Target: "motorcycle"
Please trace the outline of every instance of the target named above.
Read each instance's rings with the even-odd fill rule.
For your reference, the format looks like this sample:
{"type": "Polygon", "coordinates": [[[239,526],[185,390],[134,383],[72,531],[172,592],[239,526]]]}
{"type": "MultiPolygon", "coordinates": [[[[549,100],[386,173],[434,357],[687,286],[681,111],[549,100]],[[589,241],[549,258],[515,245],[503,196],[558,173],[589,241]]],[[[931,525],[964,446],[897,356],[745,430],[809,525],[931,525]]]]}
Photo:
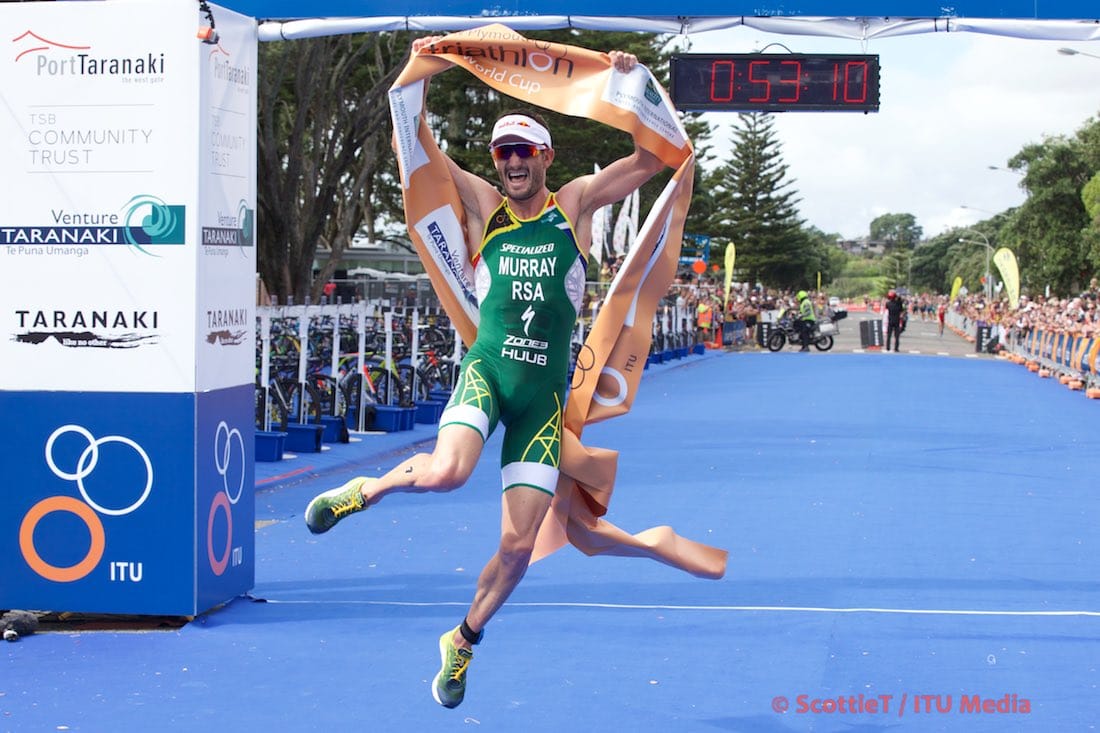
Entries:
{"type": "MultiPolygon", "coordinates": [[[[778,352],[788,343],[802,347],[799,330],[792,315],[783,313],[774,325],[767,339],[766,345],[769,351],[778,352]]],[[[839,330],[837,322],[847,317],[847,310],[836,310],[824,320],[817,320],[811,332],[810,343],[820,351],[827,351],[834,346],[834,336],[839,330]]]]}

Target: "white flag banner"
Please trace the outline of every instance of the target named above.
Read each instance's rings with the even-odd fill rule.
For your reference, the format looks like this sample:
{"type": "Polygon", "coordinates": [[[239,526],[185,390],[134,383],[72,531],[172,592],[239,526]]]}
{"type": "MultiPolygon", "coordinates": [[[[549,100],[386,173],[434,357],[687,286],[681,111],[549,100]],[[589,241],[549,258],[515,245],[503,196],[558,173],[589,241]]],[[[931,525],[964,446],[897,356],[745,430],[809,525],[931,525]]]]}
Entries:
{"type": "Polygon", "coordinates": [[[628,249],[636,241],[638,234],[640,207],[640,192],[637,188],[628,199],[630,206],[630,212],[628,242],[628,249]]]}
{"type": "Polygon", "coordinates": [[[616,220],[612,237],[612,248],[616,256],[624,255],[629,249],[630,206],[631,196],[627,196],[623,201],[616,220]]]}
{"type": "MultiPolygon", "coordinates": [[[[609,205],[598,208],[593,214],[592,221],[592,235],[590,251],[591,260],[598,265],[602,264],[604,251],[607,241],[607,237],[611,215],[611,209],[609,205]]],[[[594,172],[598,173],[602,168],[598,164],[594,164],[594,172]]]]}

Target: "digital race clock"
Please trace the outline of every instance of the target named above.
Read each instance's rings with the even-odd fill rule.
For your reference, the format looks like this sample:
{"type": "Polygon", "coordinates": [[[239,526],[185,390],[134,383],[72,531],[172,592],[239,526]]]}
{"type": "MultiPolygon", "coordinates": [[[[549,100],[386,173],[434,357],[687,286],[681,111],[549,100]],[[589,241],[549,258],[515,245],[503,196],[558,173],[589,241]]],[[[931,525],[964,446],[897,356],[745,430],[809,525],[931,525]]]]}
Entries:
{"type": "Polygon", "coordinates": [[[751,53],[747,54],[682,54],[671,57],[671,98],[677,108],[686,111],[846,111],[877,112],[879,108],[879,57],[875,55],[852,55],[820,54],[816,55],[751,53]]]}

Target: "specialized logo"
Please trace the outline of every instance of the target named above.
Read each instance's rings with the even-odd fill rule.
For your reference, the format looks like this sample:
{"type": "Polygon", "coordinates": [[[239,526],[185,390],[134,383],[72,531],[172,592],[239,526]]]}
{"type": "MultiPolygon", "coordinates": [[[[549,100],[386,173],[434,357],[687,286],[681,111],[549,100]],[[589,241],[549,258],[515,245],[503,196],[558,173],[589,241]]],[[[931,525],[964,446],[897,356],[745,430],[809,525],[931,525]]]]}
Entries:
{"type": "MultiPolygon", "coordinates": [[[[517,254],[529,256],[553,253],[555,246],[553,242],[540,245],[519,245],[511,243],[503,243],[500,248],[501,253],[517,254]]],[[[547,216],[547,221],[551,220],[551,216],[547,216]]]]}
{"type": "MultiPolygon", "coordinates": [[[[125,516],[136,512],[150,496],[154,481],[153,467],[148,455],[141,445],[126,436],[114,435],[97,438],[83,426],[71,424],[57,428],[45,443],[45,460],[52,473],[60,479],[74,483],[83,502],[71,496],[58,495],[42,499],[29,509],[19,527],[19,546],[23,558],[35,573],[48,580],[65,583],[81,580],[98,567],[106,550],[106,534],[100,515],[125,516]],[[70,566],[53,565],[41,556],[35,543],[35,529],[44,518],[56,512],[68,512],[84,522],[90,537],[88,551],[80,561],[70,566]],[[118,508],[103,506],[92,498],[86,482],[100,466],[101,461],[110,465],[105,483],[112,487],[122,484],[132,488],[137,497],[128,505],[118,508]],[[58,438],[73,432],[87,443],[71,471],[68,466],[59,466],[55,451],[58,438]],[[127,469],[134,465],[133,455],[137,457],[140,467],[136,475],[127,469]],[[114,450],[113,444],[124,446],[127,450],[114,450]],[[103,450],[106,445],[112,445],[112,450],[103,450]],[[127,462],[127,453],[132,454],[127,462]]],[[[141,582],[143,574],[142,562],[113,561],[109,563],[111,581],[141,582]]]]}
{"type": "Polygon", "coordinates": [[[159,312],[139,310],[41,310],[19,309],[14,312],[16,328],[22,330],[13,335],[12,340],[21,343],[36,345],[52,340],[63,346],[73,348],[128,349],[158,343],[159,312]]]}
{"type": "Polygon", "coordinates": [[[243,547],[233,547],[232,506],[237,504],[242,497],[245,483],[246,464],[244,442],[239,429],[229,427],[225,421],[220,421],[216,431],[213,448],[215,469],[222,478],[223,490],[216,493],[210,507],[207,526],[207,552],[211,570],[217,576],[223,575],[231,563],[234,567],[243,563],[243,547]],[[215,553],[213,534],[216,516],[219,511],[224,511],[227,528],[224,546],[220,554],[215,553]]]}
{"type": "Polygon", "coordinates": [[[521,316],[521,318],[524,324],[524,334],[530,336],[529,331],[531,323],[535,315],[535,313],[532,306],[529,305],[521,316]]]}
{"type": "Polygon", "coordinates": [[[0,226],[0,246],[6,246],[7,255],[55,255],[74,254],[73,250],[82,250],[85,255],[88,248],[107,246],[129,246],[146,255],[159,256],[148,250],[161,246],[185,245],[186,206],[182,205],[171,205],[154,196],[142,194],[133,197],[117,211],[101,212],[74,211],[63,209],[50,209],[52,222],[46,225],[24,226],[0,226]]]}

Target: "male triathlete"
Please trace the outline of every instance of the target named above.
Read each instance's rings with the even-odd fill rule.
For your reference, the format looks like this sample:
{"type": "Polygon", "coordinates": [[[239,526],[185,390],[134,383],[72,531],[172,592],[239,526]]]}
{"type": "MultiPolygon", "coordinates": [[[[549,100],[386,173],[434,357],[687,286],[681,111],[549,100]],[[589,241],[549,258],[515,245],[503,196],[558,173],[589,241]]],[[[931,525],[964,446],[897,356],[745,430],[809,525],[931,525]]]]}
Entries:
{"type": "MultiPolygon", "coordinates": [[[[441,419],[436,446],[432,454],[417,454],[378,479],[358,477],[315,498],[306,509],[306,523],[313,533],[325,532],[347,515],[367,508],[391,493],[448,491],[465,484],[498,420],[505,425],[502,453],[502,530],[499,548],[481,572],[472,604],[461,624],[443,634],[439,642],[443,666],[431,685],[434,699],[452,709],[463,701],[468,663],[486,625],[525,574],[540,525],[550,505],[557,481],[563,407],[571,334],[583,293],[593,213],[603,206],[619,201],[665,167],[657,157],[640,148],[592,175],[578,177],[551,194],[546,185],[546,172],[555,155],[549,130],[536,113],[508,113],[495,122],[489,148],[504,194],[486,180],[464,171],[448,158],[447,163],[465,212],[468,241],[482,244],[473,259],[481,315],[477,339],[463,360],[460,376],[441,419]]],[[[609,55],[615,70],[626,74],[638,63],[634,55],[613,51],[609,55]]],[[[433,37],[414,40],[413,53],[439,40],[433,37]]]]}

